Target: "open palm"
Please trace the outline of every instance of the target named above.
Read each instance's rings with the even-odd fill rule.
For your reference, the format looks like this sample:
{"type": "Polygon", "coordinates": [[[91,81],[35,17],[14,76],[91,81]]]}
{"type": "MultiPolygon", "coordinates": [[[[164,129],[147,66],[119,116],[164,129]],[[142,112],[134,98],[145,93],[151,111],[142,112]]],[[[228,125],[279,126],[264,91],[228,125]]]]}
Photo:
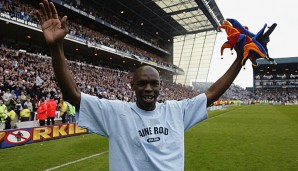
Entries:
{"type": "Polygon", "coordinates": [[[53,3],[52,2],[50,3],[46,0],[44,0],[43,3],[40,3],[40,8],[37,12],[37,16],[40,22],[46,42],[50,45],[51,45],[62,42],[62,41],[68,32],[68,27],[67,29],[66,22],[67,18],[65,15],[60,21],[55,7],[53,3]]]}

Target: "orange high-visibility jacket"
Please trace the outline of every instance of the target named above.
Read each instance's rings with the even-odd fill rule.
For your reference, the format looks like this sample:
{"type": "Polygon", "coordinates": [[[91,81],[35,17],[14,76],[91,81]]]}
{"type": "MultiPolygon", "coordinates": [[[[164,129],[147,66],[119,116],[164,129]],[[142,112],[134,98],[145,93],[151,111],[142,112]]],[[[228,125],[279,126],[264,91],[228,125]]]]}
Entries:
{"type": "Polygon", "coordinates": [[[40,120],[45,120],[47,115],[47,103],[46,102],[42,102],[38,107],[37,112],[37,119],[40,120]]]}
{"type": "Polygon", "coordinates": [[[48,99],[47,106],[47,117],[55,117],[57,104],[55,100],[54,99],[50,99],[49,101],[48,99]]]}

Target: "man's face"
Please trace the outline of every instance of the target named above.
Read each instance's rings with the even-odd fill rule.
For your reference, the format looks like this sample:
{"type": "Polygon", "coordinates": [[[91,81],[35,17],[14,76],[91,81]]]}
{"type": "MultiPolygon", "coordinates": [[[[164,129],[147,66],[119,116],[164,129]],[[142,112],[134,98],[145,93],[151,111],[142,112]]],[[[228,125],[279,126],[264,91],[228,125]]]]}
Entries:
{"type": "Polygon", "coordinates": [[[144,66],[144,67],[137,69],[134,75],[132,88],[135,92],[136,94],[137,102],[136,102],[138,107],[144,110],[150,111],[155,109],[156,100],[159,95],[160,87],[160,79],[159,74],[157,70],[153,68],[148,66],[144,66]]]}

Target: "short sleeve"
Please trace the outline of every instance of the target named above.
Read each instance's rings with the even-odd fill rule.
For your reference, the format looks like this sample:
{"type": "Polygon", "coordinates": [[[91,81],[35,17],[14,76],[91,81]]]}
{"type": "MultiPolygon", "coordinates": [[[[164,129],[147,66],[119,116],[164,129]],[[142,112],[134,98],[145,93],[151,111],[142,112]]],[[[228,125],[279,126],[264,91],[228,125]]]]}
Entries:
{"type": "Polygon", "coordinates": [[[183,100],[182,105],[183,105],[184,113],[183,119],[184,125],[184,129],[187,130],[196,124],[208,118],[207,109],[207,98],[205,94],[201,94],[192,98],[193,99],[187,99],[183,100]]]}
{"type": "Polygon", "coordinates": [[[89,95],[87,94],[81,93],[81,100],[80,107],[79,111],[76,111],[76,121],[77,125],[83,128],[87,128],[89,132],[93,132],[104,136],[108,136],[108,130],[107,130],[105,114],[106,112],[104,106],[107,106],[107,100],[103,99],[99,99],[98,97],[89,95]]]}

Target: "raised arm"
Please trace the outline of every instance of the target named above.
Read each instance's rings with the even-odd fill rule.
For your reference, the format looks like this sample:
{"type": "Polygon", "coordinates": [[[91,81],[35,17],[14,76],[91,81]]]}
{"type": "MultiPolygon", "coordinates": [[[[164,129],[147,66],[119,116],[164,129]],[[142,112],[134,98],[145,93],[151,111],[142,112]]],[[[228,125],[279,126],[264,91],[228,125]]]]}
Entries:
{"type": "Polygon", "coordinates": [[[65,37],[68,32],[68,29],[66,24],[67,16],[65,16],[60,20],[58,16],[56,8],[52,2],[49,3],[48,0],[43,0],[43,2],[39,4],[39,9],[36,13],[41,25],[42,31],[51,53],[53,70],[59,86],[66,101],[74,105],[78,110],[80,106],[80,91],[76,84],[74,79],[69,69],[65,59],[63,47],[63,41],[65,37]]]}
{"type": "Polygon", "coordinates": [[[243,57],[243,53],[238,50],[236,50],[237,52],[237,57],[233,64],[231,66],[222,77],[217,80],[205,93],[207,97],[207,106],[209,106],[221,96],[230,86],[233,82],[240,71],[242,67],[241,62],[241,61],[243,57]]]}

